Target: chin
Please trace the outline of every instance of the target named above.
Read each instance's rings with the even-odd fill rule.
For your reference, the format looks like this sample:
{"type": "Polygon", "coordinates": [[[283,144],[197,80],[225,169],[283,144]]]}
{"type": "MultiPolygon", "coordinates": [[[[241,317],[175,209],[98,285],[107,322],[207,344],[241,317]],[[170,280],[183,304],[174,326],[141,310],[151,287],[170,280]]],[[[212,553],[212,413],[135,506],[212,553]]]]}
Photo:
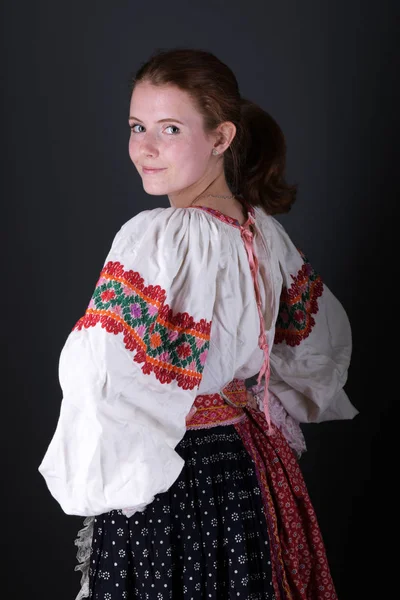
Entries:
{"type": "Polygon", "coordinates": [[[149,185],[145,185],[143,182],[143,188],[146,193],[150,195],[160,196],[163,195],[168,195],[169,192],[167,188],[162,186],[158,186],[154,185],[155,186],[149,185]]]}
{"type": "Polygon", "coordinates": [[[149,190],[144,187],[144,191],[149,195],[160,196],[168,195],[168,193],[163,191],[159,191],[149,190]]]}

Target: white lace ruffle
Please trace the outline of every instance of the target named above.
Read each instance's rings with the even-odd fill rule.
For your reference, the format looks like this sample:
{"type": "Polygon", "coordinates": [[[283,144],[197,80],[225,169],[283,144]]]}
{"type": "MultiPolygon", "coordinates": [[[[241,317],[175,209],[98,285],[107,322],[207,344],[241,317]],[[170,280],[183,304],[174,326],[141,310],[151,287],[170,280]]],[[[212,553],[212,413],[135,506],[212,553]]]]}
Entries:
{"type": "MultiPolygon", "coordinates": [[[[304,437],[298,421],[289,415],[284,407],[277,397],[269,390],[269,410],[271,421],[281,432],[283,434],[289,445],[294,451],[299,459],[306,450],[306,445],[304,437]]],[[[254,385],[248,389],[253,395],[261,412],[264,411],[262,404],[263,400],[264,384],[263,386],[264,379],[263,377],[261,385],[254,385]]]]}
{"type": "Polygon", "coordinates": [[[81,588],[75,600],[80,600],[84,598],[89,598],[89,571],[90,559],[95,517],[87,517],[84,521],[84,527],[78,532],[78,536],[74,543],[78,547],[77,558],[79,564],[75,567],[75,571],[82,571],[81,582],[81,588]]]}

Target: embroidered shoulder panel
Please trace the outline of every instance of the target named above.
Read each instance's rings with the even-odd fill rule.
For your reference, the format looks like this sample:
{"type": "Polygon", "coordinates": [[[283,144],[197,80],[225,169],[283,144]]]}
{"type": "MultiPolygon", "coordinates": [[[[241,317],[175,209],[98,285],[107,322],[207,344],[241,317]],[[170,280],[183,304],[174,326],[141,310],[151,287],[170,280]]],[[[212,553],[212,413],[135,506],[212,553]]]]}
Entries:
{"type": "Polygon", "coordinates": [[[323,294],[323,283],[320,277],[311,266],[304,254],[300,252],[304,262],[303,266],[299,271],[296,276],[291,275],[293,282],[289,289],[284,286],[282,290],[278,317],[276,322],[275,343],[280,343],[285,342],[290,346],[297,346],[303,340],[309,336],[315,324],[315,321],[312,315],[318,313],[318,298],[323,294]]]}
{"type": "Polygon", "coordinates": [[[175,380],[182,389],[192,389],[199,385],[209,349],[211,327],[211,323],[203,319],[197,322],[186,312],[174,314],[171,308],[165,303],[167,293],[159,286],[145,285],[144,280],[139,273],[131,270],[125,271],[122,264],[110,261],[104,266],[85,315],[76,324],[72,330],[94,327],[98,324],[110,334],[122,334],[126,349],[135,353],[133,360],[141,364],[143,373],[148,374],[153,373],[162,384],[175,380]]]}

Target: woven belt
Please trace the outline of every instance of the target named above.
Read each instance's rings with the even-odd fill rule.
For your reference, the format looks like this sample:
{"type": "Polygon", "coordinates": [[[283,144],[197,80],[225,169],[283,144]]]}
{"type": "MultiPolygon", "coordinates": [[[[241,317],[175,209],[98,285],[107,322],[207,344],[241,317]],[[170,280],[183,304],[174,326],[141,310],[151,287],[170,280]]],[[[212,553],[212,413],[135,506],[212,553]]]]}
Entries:
{"type": "Polygon", "coordinates": [[[198,410],[187,420],[187,429],[196,429],[216,427],[216,426],[233,424],[241,421],[246,418],[244,408],[248,402],[247,390],[245,384],[245,380],[234,379],[218,393],[200,395],[196,396],[193,406],[198,410]]]}

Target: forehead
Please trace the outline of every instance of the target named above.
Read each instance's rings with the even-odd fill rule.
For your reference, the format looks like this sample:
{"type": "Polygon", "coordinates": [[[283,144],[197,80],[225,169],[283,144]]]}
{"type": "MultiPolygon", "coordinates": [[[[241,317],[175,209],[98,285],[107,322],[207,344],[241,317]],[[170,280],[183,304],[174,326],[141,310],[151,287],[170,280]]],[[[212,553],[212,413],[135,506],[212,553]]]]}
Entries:
{"type": "Polygon", "coordinates": [[[157,121],[164,118],[176,118],[185,123],[194,124],[202,124],[202,116],[195,105],[188,93],[175,86],[170,85],[160,86],[155,86],[147,82],[137,84],[132,94],[130,105],[130,114],[143,121],[157,121]]]}

